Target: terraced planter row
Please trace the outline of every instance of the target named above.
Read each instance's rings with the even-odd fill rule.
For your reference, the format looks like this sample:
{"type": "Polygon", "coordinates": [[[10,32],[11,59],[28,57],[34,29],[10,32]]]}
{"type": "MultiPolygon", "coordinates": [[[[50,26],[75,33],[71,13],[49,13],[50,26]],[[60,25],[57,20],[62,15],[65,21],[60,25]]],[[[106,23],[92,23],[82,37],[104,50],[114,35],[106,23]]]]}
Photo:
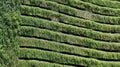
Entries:
{"type": "MultiPolygon", "coordinates": [[[[61,4],[65,4],[66,6],[70,6],[75,8],[80,9],[91,12],[98,14],[105,15],[111,16],[109,15],[114,16],[119,16],[119,14],[120,10],[118,9],[114,9],[106,7],[102,7],[94,4],[91,4],[91,3],[78,0],[73,0],[75,1],[71,0],[66,0],[68,1],[62,0],[44,0],[47,1],[51,1],[56,2],[61,4]]],[[[29,2],[24,1],[24,4],[26,2],[27,3],[29,2]]],[[[36,3],[35,0],[34,2],[36,3]]],[[[35,4],[36,5],[39,3],[35,4]]],[[[38,2],[39,2],[39,1],[38,0],[38,2]]],[[[98,1],[97,0],[97,2],[98,2],[98,1]]],[[[32,1],[32,3],[33,3],[33,2],[32,1]]]]}
{"type": "Polygon", "coordinates": [[[21,25],[26,26],[31,26],[40,28],[44,28],[49,29],[55,31],[62,32],[75,35],[77,36],[81,36],[86,37],[97,40],[105,41],[112,42],[120,42],[120,35],[118,34],[104,33],[96,31],[93,30],[80,27],[78,27],[74,26],[61,23],[57,22],[52,22],[47,20],[41,19],[30,17],[22,17],[23,19],[22,20],[23,24],[22,22],[21,25]]]}
{"type": "Polygon", "coordinates": [[[113,8],[119,9],[120,7],[120,2],[117,2],[120,0],[96,0],[98,1],[94,0],[80,0],[83,1],[88,2],[101,6],[107,7],[110,8],[108,7],[113,8]]]}
{"type": "Polygon", "coordinates": [[[62,14],[55,12],[47,10],[40,8],[36,8],[38,7],[34,8],[26,6],[22,6],[24,7],[21,9],[22,14],[25,15],[38,17],[42,18],[40,17],[44,18],[54,21],[62,22],[63,23],[70,24],[83,27],[91,28],[97,30],[105,31],[110,32],[118,32],[119,33],[120,32],[119,27],[120,29],[119,25],[112,25],[100,24],[93,21],[86,20],[77,18],[63,14],[62,14]]]}
{"type": "Polygon", "coordinates": [[[31,66],[40,67],[91,67],[119,67],[120,65],[120,36],[120,25],[119,21],[120,19],[119,15],[120,17],[119,11],[120,13],[119,5],[114,6],[112,5],[119,4],[119,2],[118,1],[100,0],[94,2],[94,0],[22,0],[21,2],[22,4],[20,9],[21,11],[21,20],[19,32],[19,42],[20,50],[19,59],[19,63],[26,67],[33,67],[31,66]]]}
{"type": "Polygon", "coordinates": [[[38,60],[41,59],[48,60],[61,63],[62,64],[73,64],[83,66],[94,67],[94,65],[98,66],[107,67],[115,67],[115,66],[119,67],[120,66],[120,62],[110,62],[100,61],[90,58],[86,58],[70,55],[64,54],[48,51],[46,51],[35,49],[22,48],[20,49],[21,51],[20,58],[29,58],[27,59],[33,58],[37,58],[38,60]]]}
{"type": "MultiPolygon", "coordinates": [[[[47,2],[49,3],[44,3],[38,6],[41,6],[47,9],[48,9],[58,12],[65,14],[69,14],[68,15],[80,18],[82,18],[94,21],[101,23],[111,24],[118,25],[116,24],[120,25],[120,21],[119,23],[120,19],[120,17],[117,17],[105,16],[94,14],[90,12],[86,11],[78,10],[74,8],[67,6],[66,6],[59,4],[51,2],[47,2]]],[[[23,7],[26,12],[28,12],[25,10],[34,10],[31,8],[35,8],[33,9],[38,11],[41,10],[37,7],[21,6],[22,7],[23,7]]]]}
{"type": "Polygon", "coordinates": [[[120,4],[119,0],[18,0],[0,0],[0,67],[120,67],[120,4]]]}
{"type": "Polygon", "coordinates": [[[53,51],[56,52],[66,53],[72,55],[73,54],[74,55],[86,57],[96,58],[97,59],[107,61],[111,61],[112,60],[113,61],[120,60],[120,53],[108,52],[94,49],[82,47],[81,46],[77,47],[79,46],[75,46],[68,44],[60,43],[53,41],[46,40],[42,39],[33,38],[25,37],[20,37],[19,43],[20,47],[24,47],[31,48],[40,49],[40,48],[53,51]]]}
{"type": "Polygon", "coordinates": [[[51,63],[43,61],[30,60],[19,60],[19,64],[18,67],[34,67],[32,66],[37,67],[73,67],[75,66],[70,66],[58,64],[56,63],[51,63]]]}
{"type": "Polygon", "coordinates": [[[20,30],[19,35],[24,36],[33,37],[46,39],[51,40],[58,42],[67,43],[81,46],[85,46],[90,48],[101,49],[108,50],[113,51],[111,50],[115,51],[119,51],[120,49],[120,47],[119,43],[116,43],[112,42],[114,43],[108,42],[98,41],[88,38],[87,38],[76,36],[71,35],[62,33],[60,32],[51,31],[46,29],[34,28],[35,27],[22,26],[20,30]]]}

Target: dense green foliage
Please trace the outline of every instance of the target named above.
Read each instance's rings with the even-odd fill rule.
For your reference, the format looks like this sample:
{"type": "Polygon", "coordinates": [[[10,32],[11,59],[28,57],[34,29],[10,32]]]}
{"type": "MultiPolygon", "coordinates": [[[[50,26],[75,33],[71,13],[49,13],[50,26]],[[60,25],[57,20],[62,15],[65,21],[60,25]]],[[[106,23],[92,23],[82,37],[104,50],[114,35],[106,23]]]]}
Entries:
{"type": "Polygon", "coordinates": [[[71,35],[62,33],[60,32],[51,31],[46,29],[41,29],[32,27],[28,26],[30,27],[26,26],[22,26],[20,32],[18,33],[22,36],[27,36],[31,37],[42,38],[50,40],[53,40],[59,42],[72,44],[77,45],[81,46],[80,45],[89,47],[97,49],[112,50],[116,50],[120,51],[120,47],[119,43],[110,42],[106,42],[94,40],[89,38],[87,38],[76,36],[71,35]]]}
{"type": "MultiPolygon", "coordinates": [[[[21,17],[22,22],[20,24],[21,26],[19,32],[20,37],[19,40],[20,49],[20,53],[19,57],[23,60],[27,60],[32,61],[33,59],[37,61],[37,60],[44,61],[42,60],[47,60],[48,62],[52,61],[52,62],[61,64],[70,65],[74,67],[119,67],[120,65],[120,52],[119,54],[120,48],[120,35],[119,14],[118,14],[120,10],[119,9],[115,9],[115,7],[108,8],[107,6],[105,7],[95,4],[91,2],[87,2],[83,0],[22,0],[21,11],[22,16],[21,17]]],[[[112,0],[107,3],[112,3],[112,0]]],[[[25,66],[32,65],[30,64],[29,64],[25,66]]],[[[38,67],[40,66],[35,66],[38,67]]],[[[51,67],[53,66],[48,66],[51,67]]]]}
{"type": "Polygon", "coordinates": [[[19,9],[18,9],[20,5],[20,2],[15,0],[0,0],[0,29],[1,27],[0,34],[0,67],[17,67],[18,61],[18,56],[17,58],[18,52],[18,48],[17,35],[18,25],[20,14],[19,9]]]}
{"type": "MultiPolygon", "coordinates": [[[[103,15],[107,15],[110,16],[108,15],[119,16],[120,14],[120,9],[114,9],[110,8],[102,7],[92,4],[88,3],[89,2],[84,2],[84,0],[83,1],[77,0],[66,0],[68,1],[64,0],[22,0],[22,3],[27,5],[31,5],[40,6],[48,8],[54,8],[52,9],[57,10],[59,9],[54,9],[56,7],[60,6],[60,5],[53,3],[55,2],[60,3],[64,4],[68,6],[74,7],[78,9],[81,9],[86,11],[90,11],[91,12],[92,11],[94,13],[98,13],[103,15]],[[53,2],[50,1],[55,1],[53,2]]],[[[96,0],[97,3],[102,4],[107,3],[104,1],[99,0],[97,1],[96,0]],[[105,3],[99,3],[101,2],[103,2],[105,3]],[[98,1],[101,1],[99,2],[98,1]]],[[[87,0],[91,2],[93,1],[91,0],[87,0]]],[[[115,6],[118,6],[120,4],[116,5],[115,3],[115,6]]],[[[109,4],[112,2],[108,3],[109,4]]],[[[108,2],[110,1],[106,1],[108,2]]]]}
{"type": "Polygon", "coordinates": [[[56,62],[58,62],[62,64],[74,64],[78,65],[82,66],[80,65],[84,66],[88,66],[89,67],[90,66],[91,67],[91,65],[96,65],[97,67],[97,65],[101,67],[115,67],[115,66],[119,67],[120,66],[120,62],[114,62],[110,61],[112,62],[100,61],[95,59],[89,58],[80,57],[71,55],[63,54],[50,51],[45,51],[36,49],[22,48],[23,49],[19,49],[21,50],[20,57],[22,58],[26,57],[27,58],[34,58],[43,59],[47,60],[45,59],[50,60],[56,62]]]}
{"type": "Polygon", "coordinates": [[[42,61],[30,60],[20,60],[19,63],[18,67],[72,67],[74,66],[61,65],[62,64],[51,63],[42,61]]]}
{"type": "MultiPolygon", "coordinates": [[[[50,1],[47,2],[47,0],[44,4],[44,1],[40,2],[40,1],[36,3],[38,3],[41,5],[38,5],[48,9],[55,11],[59,11],[57,12],[68,14],[76,17],[81,18],[87,19],[100,22],[101,23],[106,23],[115,24],[119,24],[120,26],[120,21],[119,23],[120,17],[115,17],[111,16],[113,17],[109,16],[105,16],[104,14],[104,16],[96,14],[94,14],[88,11],[78,10],[74,8],[67,6],[55,3],[56,2],[50,2],[52,1],[48,2],[50,1]],[[47,6],[44,6],[45,5],[47,6]]],[[[28,12],[26,11],[31,10],[32,13],[32,10],[40,11],[41,10],[36,8],[38,7],[34,8],[33,6],[33,9],[26,6],[27,7],[23,6],[25,12],[28,12]]]]}
{"type": "Polygon", "coordinates": [[[114,42],[120,42],[120,35],[118,34],[104,33],[96,31],[89,29],[78,27],[74,26],[61,23],[57,22],[53,22],[42,19],[37,19],[39,18],[35,19],[37,18],[27,17],[21,17],[23,18],[22,21],[21,25],[27,25],[35,27],[44,28],[52,30],[57,31],[63,32],[75,35],[88,37],[88,38],[100,40],[107,41],[112,41],[110,42],[114,41],[112,42],[116,41],[114,42]]]}
{"type": "MultiPolygon", "coordinates": [[[[22,8],[21,10],[23,14],[30,15],[34,15],[32,16],[38,15],[36,16],[41,17],[49,19],[53,21],[58,21],[59,23],[59,21],[63,23],[70,24],[74,25],[79,26],[90,28],[97,30],[99,30],[111,32],[119,32],[120,34],[120,27],[118,25],[112,26],[114,25],[110,25],[100,24],[93,21],[81,19],[66,15],[51,11],[45,10],[46,9],[37,8],[39,9],[31,8],[30,7],[28,8],[22,8]],[[40,14],[37,14],[38,13],[40,14]]],[[[29,7],[27,6],[22,6],[24,7],[29,7]]]]}
{"type": "MultiPolygon", "coordinates": [[[[38,64],[39,64],[44,67],[45,63],[41,64],[41,61],[52,63],[50,62],[54,62],[55,64],[59,63],[61,65],[69,65],[75,67],[119,67],[120,65],[120,52],[120,23],[120,15],[119,2],[115,1],[103,0],[94,1],[96,0],[21,0],[22,5],[20,9],[21,13],[21,20],[19,32],[20,39],[19,37],[20,54],[19,56],[21,61],[19,62],[23,64],[23,65],[28,66],[32,64],[34,66],[39,67],[38,64]],[[119,5],[114,5],[117,4],[119,5]]],[[[47,66],[50,67],[54,67],[52,66],[47,66]]]]}
{"type": "Polygon", "coordinates": [[[120,67],[120,1],[118,0],[0,0],[0,67],[120,67]]]}
{"type": "Polygon", "coordinates": [[[106,7],[110,8],[108,7],[115,8],[120,8],[120,2],[119,2],[116,0],[110,0],[112,1],[108,0],[96,0],[98,1],[94,0],[81,0],[83,1],[92,3],[98,5],[106,7]]]}
{"type": "Polygon", "coordinates": [[[119,60],[120,58],[120,53],[108,52],[98,50],[94,49],[87,48],[70,45],[68,44],[60,43],[52,41],[44,40],[43,39],[29,38],[21,37],[20,40],[20,44],[19,42],[20,46],[30,47],[39,48],[49,49],[57,52],[64,52],[74,54],[81,55],[86,57],[90,57],[100,59],[98,58],[108,59],[109,60],[110,59],[115,60],[119,60]]]}

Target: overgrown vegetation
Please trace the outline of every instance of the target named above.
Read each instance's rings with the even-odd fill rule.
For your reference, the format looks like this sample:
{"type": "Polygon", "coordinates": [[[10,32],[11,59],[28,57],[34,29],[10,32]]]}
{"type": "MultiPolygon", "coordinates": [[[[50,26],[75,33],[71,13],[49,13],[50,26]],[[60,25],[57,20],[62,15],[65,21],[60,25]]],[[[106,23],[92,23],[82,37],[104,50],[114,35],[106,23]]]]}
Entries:
{"type": "Polygon", "coordinates": [[[17,67],[18,61],[18,56],[17,58],[18,53],[17,34],[18,27],[19,23],[18,25],[20,14],[20,13],[18,9],[20,4],[20,2],[15,0],[0,0],[0,29],[1,27],[0,36],[0,67],[17,67]]]}

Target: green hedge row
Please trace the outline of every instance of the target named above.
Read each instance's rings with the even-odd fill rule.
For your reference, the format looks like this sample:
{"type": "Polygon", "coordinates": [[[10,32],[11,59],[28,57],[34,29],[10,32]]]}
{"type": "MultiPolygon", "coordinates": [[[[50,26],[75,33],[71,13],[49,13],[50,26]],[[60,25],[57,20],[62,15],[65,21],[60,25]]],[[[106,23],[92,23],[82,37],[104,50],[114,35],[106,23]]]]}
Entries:
{"type": "Polygon", "coordinates": [[[82,28],[74,26],[61,23],[57,22],[50,21],[42,19],[38,18],[40,19],[32,17],[28,17],[22,16],[22,23],[20,24],[25,25],[27,25],[36,27],[45,28],[56,31],[63,32],[76,35],[79,36],[83,36],[93,39],[105,41],[114,42],[115,41],[116,42],[120,42],[120,35],[118,34],[104,33],[96,31],[89,29],[82,28]]]}
{"type": "Polygon", "coordinates": [[[88,38],[81,37],[77,36],[69,35],[70,34],[65,34],[58,32],[56,32],[44,29],[37,28],[25,26],[22,26],[20,30],[19,31],[19,35],[28,36],[38,37],[52,40],[59,42],[62,42],[72,44],[86,46],[91,48],[100,49],[109,50],[113,51],[111,50],[116,50],[120,51],[120,43],[108,42],[98,41],[88,38]]]}
{"type": "Polygon", "coordinates": [[[76,54],[82,56],[94,58],[100,59],[98,58],[102,59],[107,60],[105,59],[110,60],[108,59],[113,60],[120,60],[120,53],[106,52],[98,50],[87,48],[82,47],[74,46],[67,44],[60,43],[46,40],[33,38],[21,37],[20,36],[19,42],[19,46],[32,47],[37,48],[41,48],[48,49],[58,52],[65,52],[73,54],[76,54]]]}
{"type": "Polygon", "coordinates": [[[120,2],[119,0],[110,0],[108,1],[116,2],[120,2]]]}
{"type": "Polygon", "coordinates": [[[64,23],[78,26],[83,27],[84,27],[92,29],[101,31],[110,32],[120,33],[120,26],[118,25],[112,25],[100,24],[93,21],[86,20],[77,18],[70,16],[69,16],[55,12],[43,9],[39,8],[35,7],[37,8],[25,6],[22,6],[21,10],[22,14],[30,15],[42,17],[51,19],[53,21],[59,21],[64,23]]]}
{"type": "MultiPolygon", "coordinates": [[[[110,16],[111,15],[111,16],[120,16],[120,10],[119,9],[112,9],[112,8],[103,7],[96,5],[87,2],[81,1],[80,0],[67,0],[66,2],[65,0],[46,0],[46,1],[53,1],[59,3],[67,5],[72,7],[74,7],[79,9],[86,10],[94,13],[98,13],[98,14],[107,15],[110,16]]],[[[34,3],[32,0],[29,0],[30,2],[27,1],[27,0],[23,1],[24,4],[28,4],[28,3],[31,4],[34,3]],[[30,3],[30,2],[32,2],[30,3]]],[[[35,2],[36,3],[36,2],[40,2],[36,0],[36,2],[35,2]]],[[[37,5],[38,3],[34,5],[37,5]]],[[[106,3],[106,2],[105,2],[106,3]]]]}
{"type": "MultiPolygon", "coordinates": [[[[79,10],[68,6],[62,5],[54,2],[48,1],[44,1],[46,2],[43,1],[40,2],[42,3],[38,2],[41,3],[38,5],[48,9],[58,12],[66,14],[80,18],[82,18],[94,21],[101,23],[113,24],[116,25],[116,24],[120,25],[120,17],[117,17],[105,16],[97,14],[94,14],[88,11],[79,10]],[[43,3],[41,2],[45,2],[43,3]]],[[[30,6],[32,7],[26,6],[23,5],[22,7],[27,9],[31,8],[32,9],[33,8],[37,10],[40,10],[38,8],[40,7],[34,7],[30,6]]]]}
{"type": "Polygon", "coordinates": [[[110,62],[105,61],[101,61],[90,58],[79,57],[77,56],[70,55],[58,53],[56,52],[46,51],[35,49],[22,48],[21,50],[20,48],[20,56],[18,57],[23,58],[35,58],[49,60],[57,63],[68,64],[73,64],[82,66],[93,67],[97,67],[93,65],[97,65],[99,67],[119,67],[120,66],[120,62],[114,62],[110,61],[112,62],[108,61],[110,62]]]}
{"type": "Polygon", "coordinates": [[[23,58],[36,58],[40,59],[47,60],[57,63],[66,64],[70,64],[83,65],[85,66],[89,63],[85,63],[88,62],[89,61],[90,62],[89,65],[91,63],[90,60],[92,59],[86,59],[88,58],[83,59],[85,58],[82,59],[82,57],[78,58],[77,56],[73,56],[59,53],[55,52],[40,50],[36,49],[22,48],[20,49],[20,53],[19,57],[21,58],[25,57],[23,58]],[[86,60],[87,61],[86,62],[81,62],[83,61],[86,61],[85,60],[86,60]]]}
{"type": "Polygon", "coordinates": [[[19,60],[19,62],[18,67],[72,67],[74,66],[61,65],[62,64],[51,63],[43,61],[30,60],[19,60]]]}
{"type": "Polygon", "coordinates": [[[120,2],[118,2],[114,0],[96,0],[98,1],[94,0],[80,0],[83,1],[88,2],[101,6],[114,8],[120,9],[120,2]]]}

